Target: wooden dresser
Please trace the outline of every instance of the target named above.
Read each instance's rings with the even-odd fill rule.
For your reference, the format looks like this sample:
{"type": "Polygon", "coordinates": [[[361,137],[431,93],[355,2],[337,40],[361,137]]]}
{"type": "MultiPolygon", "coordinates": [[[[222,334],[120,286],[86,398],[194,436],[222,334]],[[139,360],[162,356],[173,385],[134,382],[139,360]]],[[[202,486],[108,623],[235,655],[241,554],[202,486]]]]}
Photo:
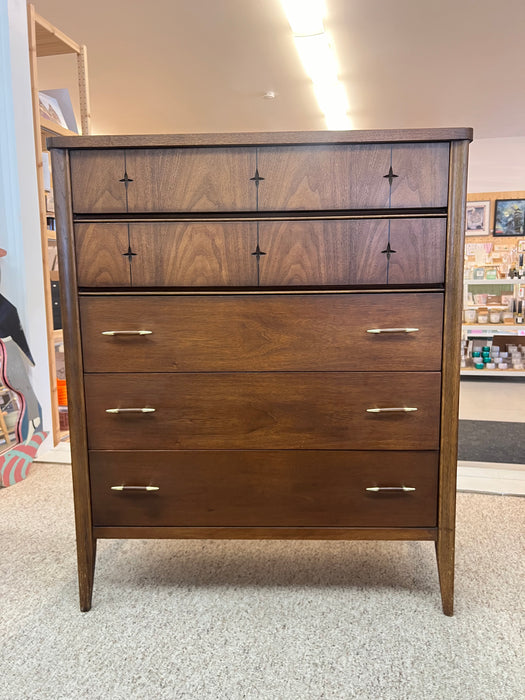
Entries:
{"type": "Polygon", "coordinates": [[[436,548],[444,613],[452,615],[461,291],[467,158],[471,129],[51,138],[60,266],[77,532],[81,610],[91,607],[97,538],[221,538],[433,540],[436,548]]]}

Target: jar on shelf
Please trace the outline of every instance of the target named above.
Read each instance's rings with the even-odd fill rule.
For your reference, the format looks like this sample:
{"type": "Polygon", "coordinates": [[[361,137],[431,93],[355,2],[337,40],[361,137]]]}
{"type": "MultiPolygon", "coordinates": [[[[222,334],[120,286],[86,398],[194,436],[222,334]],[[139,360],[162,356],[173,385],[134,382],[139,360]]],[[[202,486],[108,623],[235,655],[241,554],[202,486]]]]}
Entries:
{"type": "Polygon", "coordinates": [[[465,308],[464,313],[464,317],[465,323],[475,323],[476,321],[477,316],[477,312],[475,308],[465,308]]]}
{"type": "Polygon", "coordinates": [[[477,322],[480,324],[487,324],[489,320],[489,316],[488,309],[484,307],[480,307],[478,310],[477,315],[477,322]]]}

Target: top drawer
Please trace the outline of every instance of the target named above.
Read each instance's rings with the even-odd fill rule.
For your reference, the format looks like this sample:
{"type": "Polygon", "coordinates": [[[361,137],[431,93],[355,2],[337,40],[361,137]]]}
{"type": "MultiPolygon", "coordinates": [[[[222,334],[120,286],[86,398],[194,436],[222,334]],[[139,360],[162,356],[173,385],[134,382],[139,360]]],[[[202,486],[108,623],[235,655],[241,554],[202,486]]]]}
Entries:
{"type": "Polygon", "coordinates": [[[411,144],[393,144],[281,146],[246,147],[74,150],[70,151],[74,213],[217,212],[264,211],[291,211],[447,207],[449,143],[411,144]]]}

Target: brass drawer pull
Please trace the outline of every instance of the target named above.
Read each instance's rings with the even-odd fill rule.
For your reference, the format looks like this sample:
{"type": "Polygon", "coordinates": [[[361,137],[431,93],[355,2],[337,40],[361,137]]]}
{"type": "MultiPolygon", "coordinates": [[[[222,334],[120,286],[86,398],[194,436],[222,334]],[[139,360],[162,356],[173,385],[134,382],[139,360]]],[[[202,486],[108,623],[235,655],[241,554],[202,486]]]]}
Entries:
{"type": "Polygon", "coordinates": [[[152,334],[152,330],[124,330],[116,331],[118,330],[110,331],[105,331],[101,332],[102,335],[111,336],[143,336],[147,335],[152,334]]]}
{"type": "Polygon", "coordinates": [[[377,328],[373,329],[367,329],[367,333],[377,334],[386,333],[412,333],[420,330],[417,328],[377,328]]]}
{"type": "Polygon", "coordinates": [[[402,412],[406,413],[410,412],[414,412],[418,410],[416,407],[388,407],[384,408],[370,408],[366,409],[367,412],[372,413],[393,413],[402,412]]]}
{"type": "Polygon", "coordinates": [[[159,490],[159,486],[143,485],[116,485],[114,486],[110,486],[111,490],[118,491],[137,491],[150,492],[159,490]]]}
{"type": "Polygon", "coordinates": [[[143,414],[155,412],[156,408],[145,407],[140,408],[112,408],[106,409],[106,412],[111,414],[130,413],[136,413],[143,414]]]}
{"type": "Polygon", "coordinates": [[[377,493],[380,492],[412,492],[416,490],[415,487],[403,486],[376,486],[372,487],[368,487],[364,490],[377,493]]]}

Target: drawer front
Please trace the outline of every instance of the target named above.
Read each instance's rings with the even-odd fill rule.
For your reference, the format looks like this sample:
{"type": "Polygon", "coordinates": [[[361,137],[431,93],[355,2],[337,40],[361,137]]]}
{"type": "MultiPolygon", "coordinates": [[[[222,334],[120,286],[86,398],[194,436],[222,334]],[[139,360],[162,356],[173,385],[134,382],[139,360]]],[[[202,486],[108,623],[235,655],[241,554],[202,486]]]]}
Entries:
{"type": "Polygon", "coordinates": [[[410,293],[376,294],[357,293],[353,294],[310,294],[175,296],[118,296],[84,297],[79,300],[83,346],[84,371],[89,372],[135,372],[292,371],[342,371],[405,370],[409,361],[412,371],[439,371],[441,363],[441,340],[443,297],[441,293],[410,293]],[[406,333],[401,329],[418,329],[406,333]],[[382,329],[382,333],[368,332],[382,329]]]}
{"type": "Polygon", "coordinates": [[[194,287],[257,286],[257,258],[253,255],[257,245],[257,224],[249,222],[229,223],[196,222],[192,223],[99,224],[77,224],[76,231],[78,282],[81,287],[129,286],[134,287],[194,287]]]}
{"type": "Polygon", "coordinates": [[[449,143],[394,144],[259,147],[257,166],[255,148],[188,148],[70,151],[74,213],[214,212],[221,211],[290,210],[445,207],[447,203],[449,143]],[[256,167],[261,179],[255,181],[256,167]]]}
{"type": "Polygon", "coordinates": [[[75,213],[102,213],[123,212],[135,213],[158,212],[204,212],[253,210],[256,206],[255,168],[255,148],[180,148],[160,149],[136,149],[112,151],[71,151],[71,172],[73,187],[73,209],[75,213]]]}
{"type": "Polygon", "coordinates": [[[428,207],[446,207],[448,197],[448,175],[449,145],[445,143],[426,144],[385,144],[261,147],[258,152],[258,171],[262,179],[259,184],[259,210],[305,210],[428,207]]]}
{"type": "Polygon", "coordinates": [[[282,451],[269,450],[245,452],[90,452],[90,473],[94,526],[285,527],[334,526],[379,527],[435,527],[436,520],[438,456],[436,452],[354,452],[282,451]],[[115,490],[114,486],[134,487],[149,486],[150,490],[138,488],[115,490]],[[378,487],[385,490],[366,491],[378,487]]]}
{"type": "Polygon", "coordinates": [[[263,222],[259,224],[260,249],[265,253],[260,259],[260,286],[290,286],[327,285],[331,286],[409,284],[441,284],[444,280],[444,263],[446,236],[446,220],[437,218],[420,219],[365,220],[355,221],[346,220],[263,222]]]}
{"type": "Polygon", "coordinates": [[[441,218],[424,219],[291,221],[269,222],[216,222],[113,224],[76,224],[75,235],[79,285],[83,287],[114,287],[118,286],[147,287],[275,287],[443,284],[446,231],[446,220],[441,218]],[[256,255],[258,242],[261,255],[256,255]]]}
{"type": "Polygon", "coordinates": [[[88,430],[89,449],[155,449],[436,449],[438,445],[441,377],[439,373],[373,373],[359,372],[261,373],[246,372],[208,374],[190,373],[168,374],[93,374],[84,376],[88,430]],[[383,409],[418,409],[408,412],[383,409]]]}

